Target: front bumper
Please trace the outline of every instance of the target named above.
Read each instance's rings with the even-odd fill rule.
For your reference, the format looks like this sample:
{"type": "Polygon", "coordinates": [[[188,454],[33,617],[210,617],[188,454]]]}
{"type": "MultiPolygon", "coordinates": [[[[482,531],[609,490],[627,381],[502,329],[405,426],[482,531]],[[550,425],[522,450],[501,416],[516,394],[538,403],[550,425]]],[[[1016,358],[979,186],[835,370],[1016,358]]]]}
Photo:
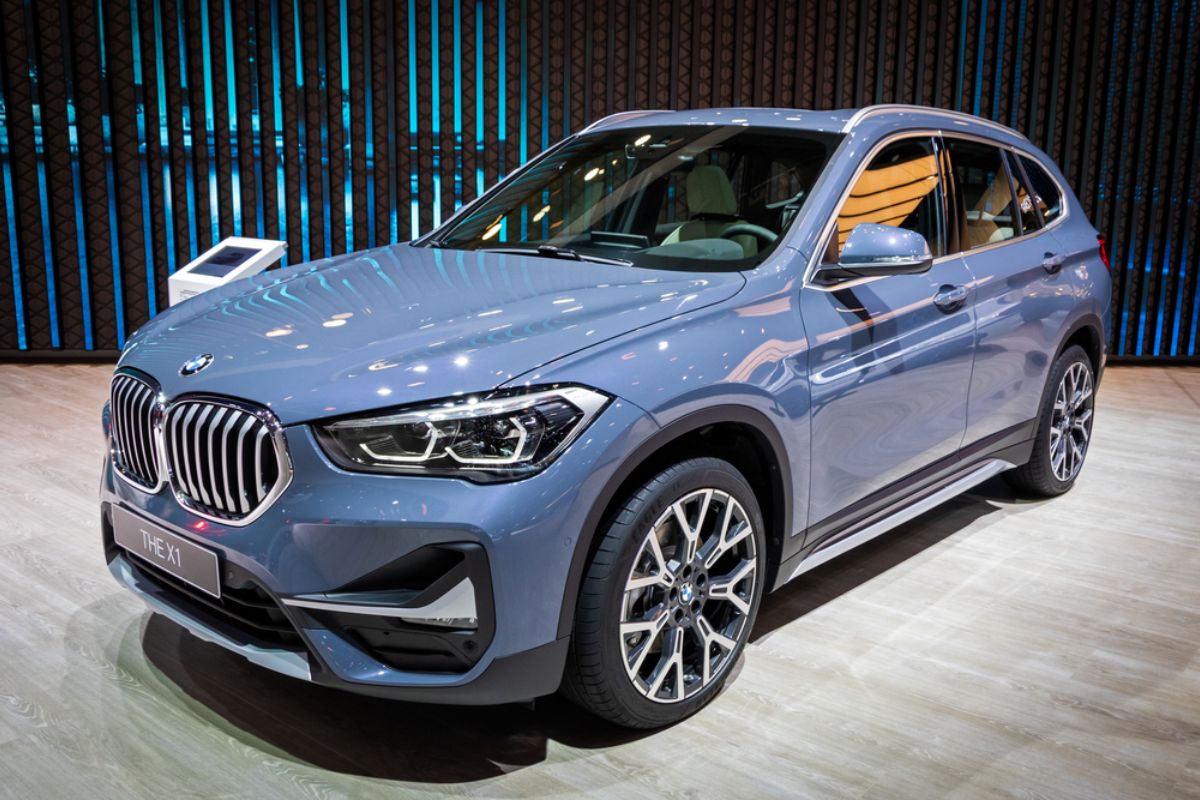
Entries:
{"type": "Polygon", "coordinates": [[[542,473],[518,482],[482,485],[454,479],[348,473],[329,463],[306,425],[285,429],[294,472],[290,486],[261,517],[245,527],[230,527],[199,518],[175,501],[168,487],[152,495],[117,479],[107,462],[101,489],[106,554],[112,574],[148,605],[208,641],[224,646],[257,664],[290,676],[367,694],[427,702],[485,704],[520,701],[555,692],[561,679],[569,640],[558,635],[568,574],[585,517],[625,452],[655,426],[639,408],[619,401],[612,403],[569,450],[542,473]],[[117,504],[219,554],[225,602],[204,597],[113,543],[110,508],[117,504]],[[411,617],[464,615],[462,598],[469,586],[476,623],[467,629],[454,619],[435,626],[411,617]],[[393,608],[378,604],[394,596],[393,608]]]}

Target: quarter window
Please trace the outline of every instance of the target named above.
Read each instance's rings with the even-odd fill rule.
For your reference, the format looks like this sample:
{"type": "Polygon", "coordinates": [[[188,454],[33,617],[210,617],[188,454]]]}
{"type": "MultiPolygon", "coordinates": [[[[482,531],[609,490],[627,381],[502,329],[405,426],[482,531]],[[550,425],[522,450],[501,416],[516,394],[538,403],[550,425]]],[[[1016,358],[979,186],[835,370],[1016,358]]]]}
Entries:
{"type": "Polygon", "coordinates": [[[855,182],[838,215],[835,237],[830,243],[829,261],[835,264],[840,256],[842,248],[854,227],[863,223],[885,224],[917,232],[925,237],[934,257],[945,253],[942,192],[938,160],[931,138],[912,138],[890,144],[877,154],[855,182]]]}
{"type": "Polygon", "coordinates": [[[1007,162],[1016,192],[1016,206],[1020,216],[1023,233],[1028,233],[1042,228],[1042,221],[1035,197],[1036,193],[1029,188],[1026,178],[1016,160],[1016,156],[1010,151],[1007,155],[1007,162]]]}
{"type": "Polygon", "coordinates": [[[958,210],[964,224],[965,250],[1014,238],[1020,234],[1019,221],[1014,213],[1015,206],[1010,180],[1001,150],[995,146],[964,140],[951,138],[946,140],[955,179],[958,210]]]}
{"type": "Polygon", "coordinates": [[[1062,198],[1056,184],[1043,167],[1035,160],[1026,156],[1018,156],[1030,183],[1030,189],[1037,204],[1041,211],[1042,218],[1047,225],[1052,221],[1060,216],[1062,208],[1062,198]]]}

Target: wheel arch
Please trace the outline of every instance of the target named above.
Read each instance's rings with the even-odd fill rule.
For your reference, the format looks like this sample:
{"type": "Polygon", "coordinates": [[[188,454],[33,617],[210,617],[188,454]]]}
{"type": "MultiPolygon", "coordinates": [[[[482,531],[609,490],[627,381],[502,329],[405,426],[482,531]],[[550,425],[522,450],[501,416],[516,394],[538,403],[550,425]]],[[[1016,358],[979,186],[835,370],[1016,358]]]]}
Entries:
{"type": "Polygon", "coordinates": [[[558,630],[558,637],[570,636],[573,627],[576,605],[585,570],[599,542],[598,533],[632,491],[666,466],[696,455],[705,455],[728,460],[743,473],[757,497],[763,514],[768,553],[768,579],[763,586],[772,587],[792,515],[791,470],[785,444],[774,424],[765,414],[747,406],[723,405],[708,408],[686,415],[659,429],[636,448],[607,481],[587,515],[575,548],[563,593],[558,630]]]}
{"type": "Polygon", "coordinates": [[[1089,313],[1081,316],[1068,326],[1060,340],[1060,344],[1051,364],[1070,346],[1078,344],[1088,355],[1091,362],[1097,386],[1105,363],[1105,345],[1102,320],[1097,316],[1089,313]]]}

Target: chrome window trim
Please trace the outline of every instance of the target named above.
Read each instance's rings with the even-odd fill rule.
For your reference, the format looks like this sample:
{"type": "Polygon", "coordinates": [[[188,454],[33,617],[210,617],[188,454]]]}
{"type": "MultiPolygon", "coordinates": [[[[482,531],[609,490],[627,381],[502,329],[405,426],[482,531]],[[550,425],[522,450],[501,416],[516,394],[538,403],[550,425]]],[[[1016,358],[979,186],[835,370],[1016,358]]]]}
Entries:
{"type": "MultiPolygon", "coordinates": [[[[1057,218],[1036,231],[1009,239],[976,247],[937,257],[931,262],[935,266],[950,259],[961,258],[1030,239],[1053,229],[1069,217],[1072,210],[1068,201],[1068,196],[1052,170],[1047,169],[1042,159],[1028,150],[973,133],[929,128],[918,128],[890,133],[880,139],[860,160],[852,176],[841,193],[832,213],[826,220],[817,240],[819,244],[810,255],[804,273],[802,288],[831,291],[849,288],[889,277],[877,276],[847,280],[832,284],[821,284],[814,280],[819,269],[821,255],[826,251],[836,223],[837,215],[866,167],[883,148],[895,142],[908,138],[923,138],[935,136],[945,139],[956,138],[985,144],[1029,158],[1044,170],[1058,190],[1063,210],[1057,218]]],[[[932,111],[921,107],[901,107],[932,111]]],[[[964,118],[976,121],[973,116],[964,118]]],[[[876,106],[870,108],[881,109],[885,107],[876,106]]]]}
{"type": "Polygon", "coordinates": [[[159,384],[147,375],[128,368],[119,368],[111,376],[108,395],[110,403],[110,426],[108,446],[108,458],[113,472],[128,485],[145,494],[152,495],[158,494],[166,483],[161,441],[158,437],[157,430],[163,415],[165,405],[159,384]],[[154,404],[151,411],[151,436],[158,446],[155,460],[156,481],[154,485],[149,487],[138,482],[124,473],[118,461],[115,412],[111,410],[111,401],[113,393],[113,384],[121,377],[131,378],[150,388],[154,394],[154,404]]]}
{"type": "Polygon", "coordinates": [[[160,448],[163,470],[177,502],[190,513],[221,525],[233,527],[243,527],[252,523],[262,516],[289,487],[294,475],[292,463],[283,427],[273,413],[266,409],[249,403],[213,395],[194,394],[181,396],[166,404],[155,431],[160,437],[160,448]],[[243,517],[233,519],[212,515],[197,507],[194,501],[177,488],[176,476],[171,470],[166,448],[166,438],[162,423],[170,419],[175,408],[187,404],[200,404],[231,409],[254,416],[264,424],[271,438],[279,472],[278,478],[259,504],[243,517]]]}

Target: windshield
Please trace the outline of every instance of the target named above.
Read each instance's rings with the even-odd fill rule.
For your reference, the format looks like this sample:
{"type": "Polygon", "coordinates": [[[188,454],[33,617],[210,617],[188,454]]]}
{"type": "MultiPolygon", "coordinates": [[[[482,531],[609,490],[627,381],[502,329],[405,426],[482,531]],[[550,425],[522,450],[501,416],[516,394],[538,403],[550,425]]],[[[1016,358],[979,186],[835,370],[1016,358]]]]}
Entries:
{"type": "Polygon", "coordinates": [[[471,211],[433,236],[427,244],[456,249],[525,252],[564,258],[620,261],[643,267],[697,270],[740,270],[753,267],[767,257],[798,212],[840,137],[811,131],[753,128],[732,125],[624,128],[581,135],[542,157],[471,211]]]}

